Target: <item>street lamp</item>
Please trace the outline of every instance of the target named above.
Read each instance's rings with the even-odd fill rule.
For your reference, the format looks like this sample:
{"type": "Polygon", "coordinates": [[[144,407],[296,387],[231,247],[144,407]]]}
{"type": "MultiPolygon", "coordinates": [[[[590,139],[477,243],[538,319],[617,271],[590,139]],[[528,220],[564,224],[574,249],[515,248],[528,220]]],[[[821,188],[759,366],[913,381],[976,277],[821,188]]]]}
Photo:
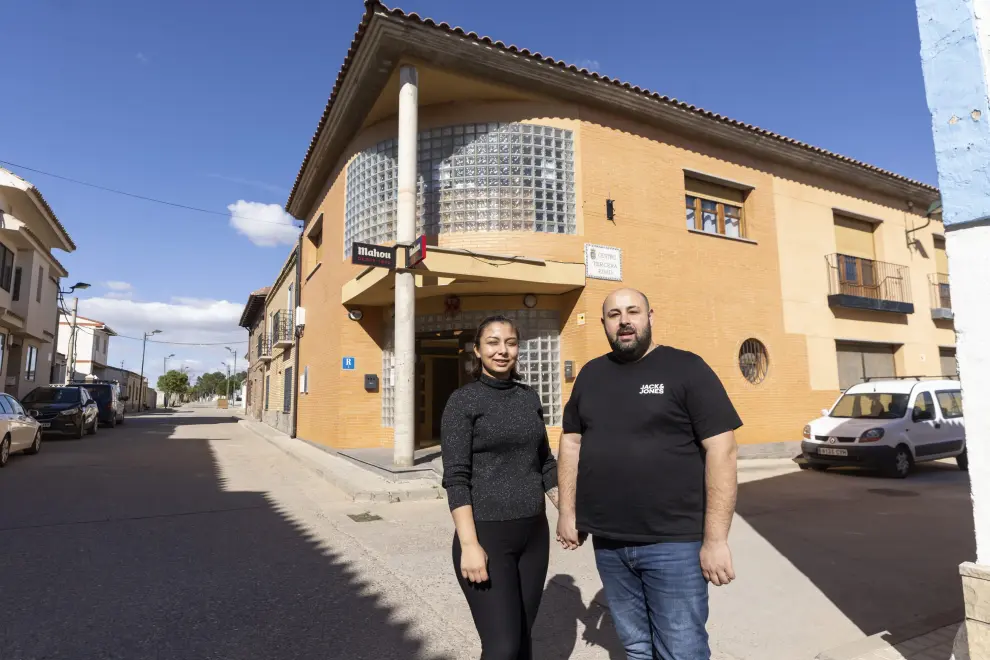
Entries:
{"type": "MultiPolygon", "coordinates": [[[[142,356],[140,376],[143,388],[144,385],[144,365],[145,361],[146,345],[148,337],[151,336],[162,333],[162,331],[157,329],[150,332],[144,332],[143,335],[142,356]]],[[[146,401],[146,393],[142,391],[138,410],[141,410],[146,401]]]]}
{"type": "MultiPolygon", "coordinates": [[[[236,350],[229,347],[225,347],[228,351],[232,353],[233,357],[233,373],[236,378],[236,350]]],[[[230,398],[228,393],[228,399],[230,398]]],[[[228,379],[229,382],[229,376],[228,379]]]]}
{"type": "Polygon", "coordinates": [[[163,373],[167,373],[168,372],[167,368],[167,364],[168,360],[176,356],[172,353],[164,358],[163,365],[163,373]]]}
{"type": "Polygon", "coordinates": [[[222,361],[221,363],[226,370],[226,384],[225,382],[226,388],[226,397],[229,403],[230,397],[230,376],[231,372],[230,367],[227,363],[222,361]]]}
{"type": "MultiPolygon", "coordinates": [[[[71,320],[71,326],[66,358],[66,366],[65,383],[68,384],[74,374],[75,364],[77,318],[78,306],[78,298],[74,298],[71,320]]],[[[77,289],[83,290],[89,288],[90,284],[83,282],[78,282],[65,291],[58,289],[60,298],[64,295],[70,295],[77,289]]],[[[56,329],[56,334],[60,323],[62,308],[59,304],[60,312],[57,316],[56,329]]],[[[57,334],[56,336],[55,344],[57,347],[57,334]]]]}

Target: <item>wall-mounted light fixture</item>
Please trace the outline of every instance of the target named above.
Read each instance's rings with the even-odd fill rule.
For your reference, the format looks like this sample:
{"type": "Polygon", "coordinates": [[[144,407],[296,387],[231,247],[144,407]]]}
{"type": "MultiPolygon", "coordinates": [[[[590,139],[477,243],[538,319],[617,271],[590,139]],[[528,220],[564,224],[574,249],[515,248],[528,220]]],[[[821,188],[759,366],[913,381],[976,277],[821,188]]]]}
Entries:
{"type": "Polygon", "coordinates": [[[610,199],[606,199],[606,216],[608,220],[614,222],[615,214],[614,200],[610,199]]]}
{"type": "Polygon", "coordinates": [[[348,311],[348,318],[353,321],[360,321],[363,317],[363,311],[359,309],[353,309],[348,311]]]}
{"type": "Polygon", "coordinates": [[[538,301],[537,296],[533,294],[528,294],[524,296],[523,302],[526,308],[533,308],[537,305],[538,301]]]}

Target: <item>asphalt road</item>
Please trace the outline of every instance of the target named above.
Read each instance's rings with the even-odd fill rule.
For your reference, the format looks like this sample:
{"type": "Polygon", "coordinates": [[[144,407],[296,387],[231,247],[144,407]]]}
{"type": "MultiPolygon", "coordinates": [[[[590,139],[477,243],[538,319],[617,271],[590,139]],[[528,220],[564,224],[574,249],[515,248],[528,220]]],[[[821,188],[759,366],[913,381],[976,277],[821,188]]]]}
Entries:
{"type": "MultiPolygon", "coordinates": [[[[361,551],[333,544],[333,532],[320,526],[318,504],[296,483],[302,470],[274,448],[239,427],[235,419],[219,411],[183,411],[179,413],[128,419],[126,425],[77,440],[46,440],[38,456],[14,456],[0,476],[0,657],[4,660],[144,660],[251,660],[361,658],[447,658],[464,640],[417,632],[395,612],[419,610],[399,584],[378,588],[376,568],[361,566],[361,551]]],[[[324,484],[309,492],[317,499],[334,499],[324,484]]]]}

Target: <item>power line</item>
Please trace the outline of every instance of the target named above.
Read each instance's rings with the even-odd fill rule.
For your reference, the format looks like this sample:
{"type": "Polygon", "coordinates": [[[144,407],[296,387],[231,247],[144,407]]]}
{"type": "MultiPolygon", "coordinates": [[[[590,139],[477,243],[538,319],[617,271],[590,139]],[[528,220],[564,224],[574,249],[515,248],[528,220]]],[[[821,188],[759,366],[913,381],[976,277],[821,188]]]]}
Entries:
{"type": "Polygon", "coordinates": [[[274,221],[235,215],[187,205],[140,195],[87,182],[6,161],[0,160],[2,164],[21,170],[25,170],[84,186],[120,195],[188,210],[226,217],[236,218],[247,221],[286,226],[292,226],[284,223],[274,221]]]}
{"type": "MultiPolygon", "coordinates": [[[[207,347],[216,346],[223,346],[233,344],[248,344],[251,340],[233,340],[229,341],[212,343],[208,342],[175,342],[147,339],[148,343],[153,343],[166,345],[189,346],[207,347]]],[[[77,324],[76,331],[92,335],[96,335],[94,330],[77,324]]],[[[111,336],[137,341],[144,341],[144,338],[133,337],[125,335],[115,334],[111,336]]]]}

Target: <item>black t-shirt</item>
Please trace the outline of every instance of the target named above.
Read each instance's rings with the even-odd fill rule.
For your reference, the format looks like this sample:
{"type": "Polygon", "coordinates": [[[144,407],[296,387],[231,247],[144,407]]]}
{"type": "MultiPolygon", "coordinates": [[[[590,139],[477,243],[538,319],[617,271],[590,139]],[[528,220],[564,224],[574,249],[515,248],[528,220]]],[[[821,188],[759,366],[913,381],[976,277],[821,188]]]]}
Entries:
{"type": "Polygon", "coordinates": [[[636,363],[622,363],[607,355],[592,360],[580,371],[564,413],[563,432],[582,434],[577,484],[576,511],[578,529],[604,538],[640,542],[695,541],[703,539],[705,499],[703,440],[740,427],[742,423],[716,374],[699,355],[660,345],[636,363]]]}

